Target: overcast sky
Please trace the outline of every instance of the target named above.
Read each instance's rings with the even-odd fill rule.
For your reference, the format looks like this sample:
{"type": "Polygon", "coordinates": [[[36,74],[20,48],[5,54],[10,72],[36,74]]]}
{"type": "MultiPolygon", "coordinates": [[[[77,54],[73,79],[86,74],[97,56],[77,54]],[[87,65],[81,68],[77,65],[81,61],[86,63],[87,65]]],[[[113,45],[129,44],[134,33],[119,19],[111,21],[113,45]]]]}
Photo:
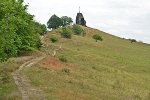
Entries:
{"type": "Polygon", "coordinates": [[[138,41],[142,41],[150,44],[150,0],[24,0],[26,4],[29,3],[28,12],[31,14],[35,15],[35,19],[43,24],[46,24],[50,17],[54,14],[55,14],[60,17],[63,16],[67,16],[72,18],[74,22],[77,14],[79,11],[79,5],[80,7],[80,11],[83,15],[86,21],[87,26],[101,30],[119,37],[130,38],[136,39],[138,41]]]}

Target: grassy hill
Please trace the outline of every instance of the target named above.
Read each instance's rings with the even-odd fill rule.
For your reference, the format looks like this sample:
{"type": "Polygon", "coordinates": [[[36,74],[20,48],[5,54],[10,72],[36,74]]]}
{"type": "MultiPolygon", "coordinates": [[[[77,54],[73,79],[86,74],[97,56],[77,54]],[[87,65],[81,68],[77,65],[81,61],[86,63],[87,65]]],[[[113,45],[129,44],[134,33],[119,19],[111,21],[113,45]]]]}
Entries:
{"type": "Polygon", "coordinates": [[[42,48],[42,52],[46,53],[48,56],[40,62],[32,67],[23,69],[22,74],[26,74],[30,79],[33,86],[40,88],[43,92],[43,96],[47,98],[47,100],[149,100],[150,98],[150,59],[149,61],[150,55],[150,45],[142,43],[132,43],[128,40],[114,36],[104,32],[94,29],[86,27],[82,27],[87,33],[85,37],[79,36],[77,35],[73,35],[72,39],[62,38],[59,33],[59,30],[55,30],[50,32],[43,37],[43,42],[45,46],[42,48]],[[91,37],[95,34],[98,34],[102,36],[103,40],[102,42],[97,42],[91,37]],[[49,38],[51,35],[55,35],[59,37],[59,41],[55,43],[52,43],[49,38]],[[61,62],[59,59],[60,56],[63,56],[67,58],[67,62],[61,62]],[[55,57],[52,57],[53,51],[61,47],[61,49],[57,50],[55,57]]]}

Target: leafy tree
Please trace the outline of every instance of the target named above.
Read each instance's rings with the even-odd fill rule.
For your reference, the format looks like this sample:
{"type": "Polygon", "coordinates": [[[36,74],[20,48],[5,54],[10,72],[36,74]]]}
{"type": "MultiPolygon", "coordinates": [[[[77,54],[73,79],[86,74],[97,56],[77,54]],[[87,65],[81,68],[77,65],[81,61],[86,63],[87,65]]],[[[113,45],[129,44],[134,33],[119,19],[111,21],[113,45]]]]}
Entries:
{"type": "Polygon", "coordinates": [[[103,41],[102,37],[98,34],[94,34],[96,35],[93,35],[93,40],[94,38],[96,41],[97,43],[97,39],[98,40],[103,41]]]}
{"type": "Polygon", "coordinates": [[[71,25],[72,21],[73,22],[71,17],[66,16],[62,16],[61,18],[62,22],[62,26],[71,25]]]}
{"type": "Polygon", "coordinates": [[[72,36],[72,32],[69,28],[65,27],[63,27],[60,33],[61,33],[62,36],[66,38],[71,38],[72,36]]]}
{"type": "Polygon", "coordinates": [[[83,29],[78,25],[75,25],[74,23],[73,27],[73,31],[76,35],[80,35],[82,33],[83,29]]]}
{"type": "Polygon", "coordinates": [[[130,43],[137,42],[135,39],[128,39],[132,42],[130,43]]]}
{"type": "Polygon", "coordinates": [[[28,50],[32,50],[36,48],[40,48],[41,46],[41,42],[39,37],[37,33],[36,35],[35,29],[36,28],[32,26],[33,16],[26,12],[28,5],[23,5],[24,0],[0,0],[0,36],[0,61],[2,61],[6,60],[11,57],[19,55],[17,54],[19,53],[28,50]]]}
{"type": "Polygon", "coordinates": [[[61,18],[60,18],[56,15],[55,14],[51,16],[47,23],[48,28],[50,29],[52,29],[50,28],[55,29],[59,27],[62,26],[62,22],[61,18]]]}
{"type": "Polygon", "coordinates": [[[34,28],[35,26],[35,28],[36,33],[40,33],[38,34],[42,35],[46,34],[47,30],[46,25],[40,23],[36,21],[34,21],[32,22],[33,26],[34,28]]]}

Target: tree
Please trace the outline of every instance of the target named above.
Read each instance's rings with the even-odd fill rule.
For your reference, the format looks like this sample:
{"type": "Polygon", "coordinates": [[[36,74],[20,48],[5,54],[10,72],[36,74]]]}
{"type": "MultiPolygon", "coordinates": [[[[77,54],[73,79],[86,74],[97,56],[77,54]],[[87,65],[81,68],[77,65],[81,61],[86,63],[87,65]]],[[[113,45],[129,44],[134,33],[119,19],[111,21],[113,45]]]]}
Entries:
{"type": "Polygon", "coordinates": [[[132,42],[130,43],[137,42],[135,39],[128,39],[132,42]]]}
{"type": "Polygon", "coordinates": [[[33,17],[34,16],[28,13],[27,14],[27,9],[28,5],[23,5],[24,0],[1,0],[0,3],[0,13],[1,11],[0,18],[0,61],[3,61],[8,59],[8,58],[16,56],[21,52],[28,50],[33,50],[41,47],[41,43],[40,39],[38,35],[35,31],[35,27],[32,26],[33,17]]]}
{"type": "Polygon", "coordinates": [[[66,16],[62,16],[61,18],[62,22],[62,26],[71,25],[72,21],[73,22],[71,17],[66,16]]]}
{"type": "Polygon", "coordinates": [[[93,35],[93,40],[94,38],[96,41],[97,43],[97,39],[98,40],[103,41],[102,37],[98,34],[94,34],[96,35],[93,35]]]}
{"type": "Polygon", "coordinates": [[[59,27],[62,26],[62,22],[61,18],[60,18],[56,15],[55,14],[51,16],[47,23],[48,28],[50,29],[52,29],[50,28],[55,29],[59,27]]]}
{"type": "Polygon", "coordinates": [[[37,33],[41,35],[42,35],[46,34],[47,30],[46,25],[42,24],[41,23],[36,21],[32,21],[33,27],[35,27],[36,34],[37,33]]]}

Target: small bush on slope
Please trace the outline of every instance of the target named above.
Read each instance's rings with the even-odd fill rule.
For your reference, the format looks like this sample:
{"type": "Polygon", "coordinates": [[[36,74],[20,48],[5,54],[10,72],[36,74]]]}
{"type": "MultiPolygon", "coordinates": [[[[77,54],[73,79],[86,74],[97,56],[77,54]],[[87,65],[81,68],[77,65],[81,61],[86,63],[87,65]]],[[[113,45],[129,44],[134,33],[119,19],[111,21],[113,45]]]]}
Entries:
{"type": "Polygon", "coordinates": [[[61,33],[62,36],[66,38],[70,38],[71,40],[72,35],[72,31],[68,28],[67,27],[63,27],[60,33],[61,33]]]}
{"type": "Polygon", "coordinates": [[[58,41],[58,37],[54,36],[51,36],[50,39],[53,43],[58,41]]]}

